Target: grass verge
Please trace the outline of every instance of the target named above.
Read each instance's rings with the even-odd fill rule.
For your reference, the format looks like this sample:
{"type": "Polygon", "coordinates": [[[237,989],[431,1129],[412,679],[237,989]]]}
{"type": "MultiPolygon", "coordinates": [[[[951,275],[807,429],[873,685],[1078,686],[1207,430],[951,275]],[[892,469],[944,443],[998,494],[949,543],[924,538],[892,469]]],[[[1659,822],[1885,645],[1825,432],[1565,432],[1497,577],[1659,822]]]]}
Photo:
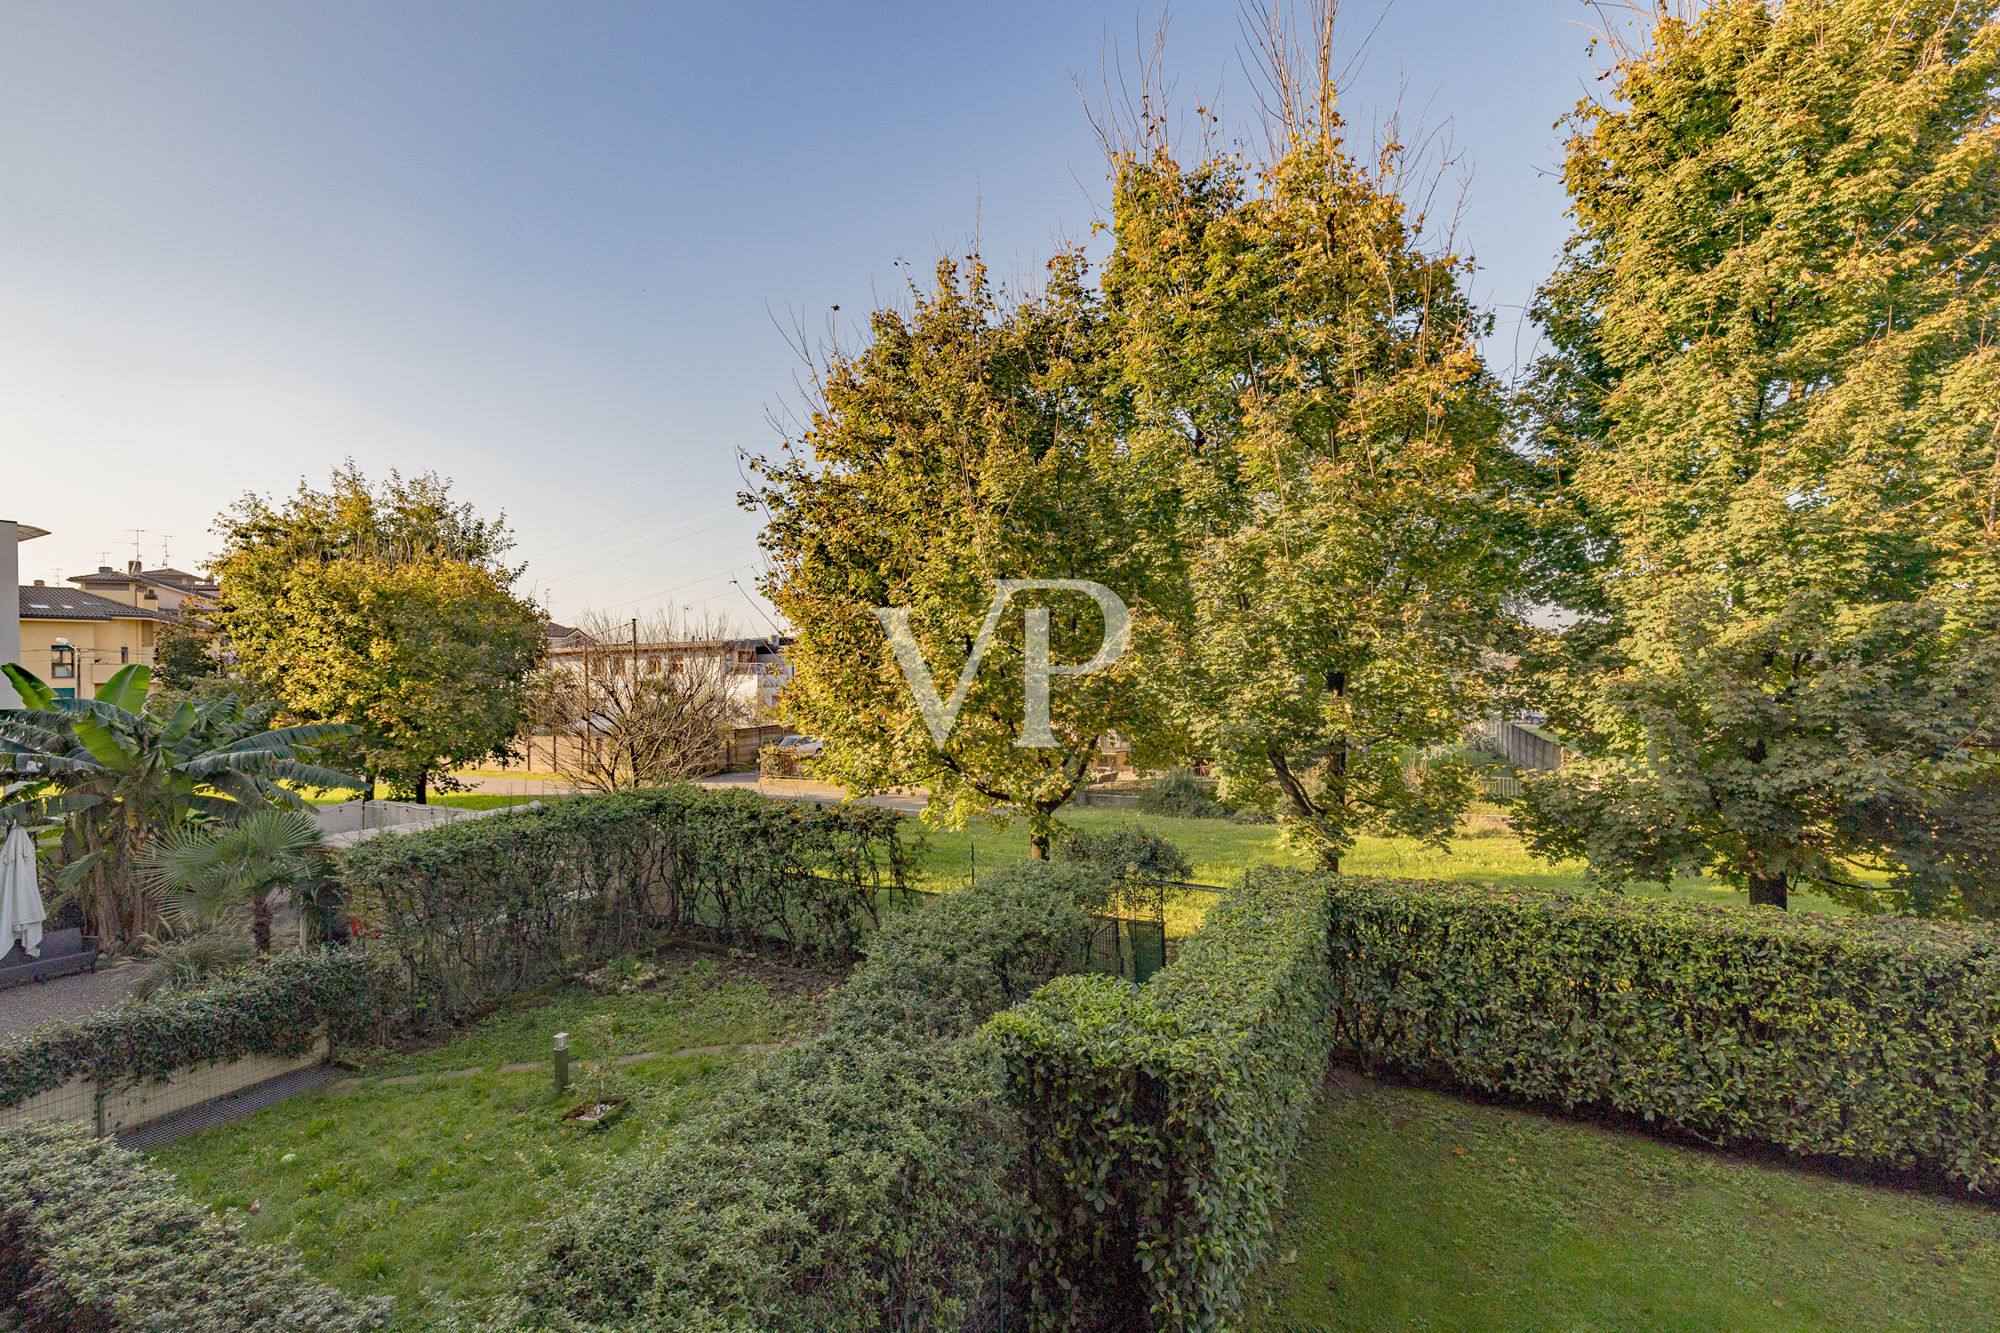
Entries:
{"type": "Polygon", "coordinates": [[[591,1015],[615,1017],[614,1056],[775,1041],[810,1015],[814,977],[780,981],[780,969],[735,966],[698,955],[674,955],[662,985],[644,993],[606,997],[575,986],[528,996],[449,1043],[417,1054],[368,1053],[359,1078],[300,1096],[242,1121],[191,1137],[152,1154],[194,1198],[218,1210],[236,1210],[254,1240],[284,1240],[297,1248],[312,1275],[355,1294],[396,1296],[400,1329],[434,1328],[453,1313],[475,1317],[504,1289],[506,1268],[546,1209],[658,1131],[698,1110],[747,1058],[736,1050],[647,1061],[618,1070],[618,1090],[634,1097],[634,1112],[600,1133],[563,1126],[561,1112],[584,1099],[580,1062],[569,1094],[557,1096],[547,1064],[554,1032],[568,1031],[579,1060],[595,1056],[583,1034],[591,1015]],[[498,1065],[539,1061],[534,1071],[501,1074],[498,1065]]]}
{"type": "Polygon", "coordinates": [[[1634,1333],[1848,1329],[1972,1329],[2000,1325],[2000,1212],[1990,1206],[1686,1149],[1638,1135],[1467,1101],[1336,1071],[1294,1171],[1290,1206],[1248,1301],[1246,1333],[1333,1333],[1340,1330],[1630,1330],[1634,1333]]]}
{"type": "MultiPolygon", "coordinates": [[[[1411,840],[1361,836],[1340,867],[1348,873],[1376,876],[1479,881],[1526,887],[1584,888],[1583,862],[1548,863],[1532,856],[1506,822],[1502,807],[1480,804],[1462,822],[1449,851],[1437,852],[1411,840]]],[[[1061,812],[1064,826],[1100,831],[1136,825],[1177,842],[1195,864],[1195,882],[1226,886],[1254,864],[1304,865],[1309,859],[1281,843],[1276,825],[1238,825],[1222,819],[1186,819],[1144,815],[1134,810],[1076,807],[1061,812]]],[[[1003,831],[977,821],[962,831],[926,831],[930,848],[919,880],[922,887],[947,888],[964,882],[974,872],[1027,858],[1027,822],[1017,818],[1003,831]]],[[[1747,894],[1701,876],[1679,879],[1670,891],[1657,885],[1631,886],[1629,893],[1749,906],[1747,894]]],[[[1847,910],[1815,894],[1793,894],[1793,909],[1845,914],[1847,910]]],[[[906,831],[913,837],[918,824],[910,820],[906,831]]]]}

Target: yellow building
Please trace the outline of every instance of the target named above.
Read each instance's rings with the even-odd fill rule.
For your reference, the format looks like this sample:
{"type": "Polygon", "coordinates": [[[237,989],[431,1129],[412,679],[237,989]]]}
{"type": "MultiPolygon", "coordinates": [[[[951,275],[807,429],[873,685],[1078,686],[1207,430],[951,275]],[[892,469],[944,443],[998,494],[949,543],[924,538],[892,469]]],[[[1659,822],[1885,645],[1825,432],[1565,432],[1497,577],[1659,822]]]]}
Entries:
{"type": "Polygon", "coordinates": [[[55,689],[59,697],[89,697],[123,665],[135,663],[151,666],[161,625],[179,620],[175,613],[127,604],[93,593],[46,585],[38,579],[33,585],[19,587],[20,664],[55,689]]]}

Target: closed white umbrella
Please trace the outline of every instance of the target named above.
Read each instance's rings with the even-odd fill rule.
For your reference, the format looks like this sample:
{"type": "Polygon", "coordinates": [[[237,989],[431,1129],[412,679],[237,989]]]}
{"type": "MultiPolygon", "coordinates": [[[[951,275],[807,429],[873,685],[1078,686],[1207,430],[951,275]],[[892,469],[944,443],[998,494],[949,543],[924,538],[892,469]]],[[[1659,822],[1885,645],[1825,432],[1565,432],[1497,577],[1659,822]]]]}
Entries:
{"type": "Polygon", "coordinates": [[[46,912],[37,887],[35,846],[33,838],[24,827],[16,824],[7,835],[4,846],[0,846],[0,954],[10,951],[17,937],[30,956],[39,956],[46,912]]]}

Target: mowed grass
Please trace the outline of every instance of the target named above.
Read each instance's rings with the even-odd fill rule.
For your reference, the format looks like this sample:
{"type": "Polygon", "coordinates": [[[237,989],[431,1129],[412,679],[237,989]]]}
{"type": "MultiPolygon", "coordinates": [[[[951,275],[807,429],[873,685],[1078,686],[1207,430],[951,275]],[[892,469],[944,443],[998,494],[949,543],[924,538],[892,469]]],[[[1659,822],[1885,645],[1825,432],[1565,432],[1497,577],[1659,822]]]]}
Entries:
{"type": "MultiPolygon", "coordinates": [[[[1340,866],[1343,872],[1357,875],[1480,881],[1514,886],[1583,889],[1585,867],[1581,861],[1547,862],[1531,854],[1507,823],[1503,807],[1480,804],[1466,816],[1448,851],[1439,852],[1412,840],[1362,836],[1340,866]]],[[[1194,864],[1194,882],[1226,887],[1255,864],[1306,865],[1311,858],[1282,844],[1276,825],[1242,825],[1219,819],[1185,819],[1146,815],[1130,809],[1071,807],[1058,816],[1064,826],[1097,831],[1139,826],[1179,844],[1194,864]]],[[[924,830],[928,846],[920,883],[925,888],[946,889],[966,882],[976,868],[982,870],[1026,859],[1029,850],[1027,820],[1018,818],[1002,831],[978,820],[960,831],[924,830]]],[[[1630,886],[1624,893],[1748,906],[1748,894],[1704,877],[1678,879],[1670,891],[1657,885],[1630,886]]],[[[1793,894],[1792,909],[1844,914],[1848,910],[1816,894],[1793,894]]],[[[906,835],[915,836],[919,827],[915,819],[906,822],[906,835]]]]}
{"type": "Polygon", "coordinates": [[[523,1254],[546,1210],[660,1130],[697,1112],[755,1055],[734,1051],[647,1061],[618,1070],[618,1090],[634,1097],[634,1111],[598,1133],[564,1126],[561,1113],[585,1099],[586,1018],[604,1013],[617,1017],[613,1055],[775,1042],[811,1014],[805,991],[775,992],[754,972],[703,958],[680,959],[662,989],[608,998],[574,986],[528,995],[458,1039],[417,1055],[368,1054],[359,1086],[325,1088],[158,1150],[152,1157],[175,1174],[191,1197],[243,1219],[252,1238],[292,1244],[315,1276],[352,1293],[396,1297],[400,1329],[434,1328],[453,1314],[477,1317],[507,1287],[507,1266],[523,1254]],[[557,1095],[547,1063],[556,1031],[567,1031],[577,1057],[568,1094],[557,1095]],[[498,1065],[540,1061],[533,1072],[499,1074],[498,1065]],[[382,1078],[425,1075],[415,1083],[384,1084],[382,1078]]]}
{"type": "Polygon", "coordinates": [[[2000,1326],[2000,1209],[1687,1149],[1637,1135],[1471,1102],[1339,1071],[1331,1081],[1292,1174],[1292,1196],[1271,1252],[1248,1292],[1246,1333],[1336,1333],[1347,1330],[1581,1331],[1782,1333],[1787,1330],[1971,1330],[2000,1326]]]}

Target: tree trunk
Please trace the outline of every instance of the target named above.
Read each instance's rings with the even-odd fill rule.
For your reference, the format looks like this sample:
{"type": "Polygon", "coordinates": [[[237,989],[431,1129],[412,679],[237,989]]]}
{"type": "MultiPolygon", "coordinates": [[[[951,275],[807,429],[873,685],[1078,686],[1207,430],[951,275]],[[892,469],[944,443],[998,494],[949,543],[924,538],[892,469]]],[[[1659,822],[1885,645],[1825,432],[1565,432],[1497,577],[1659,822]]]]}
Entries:
{"type": "Polygon", "coordinates": [[[428,775],[427,770],[420,770],[417,776],[415,784],[415,804],[427,804],[427,796],[428,792],[427,783],[428,775]]]}
{"type": "Polygon", "coordinates": [[[1773,906],[1783,910],[1788,909],[1788,889],[1786,877],[1782,874],[1767,874],[1752,872],[1748,878],[1749,902],[1754,906],[1773,906]]]}
{"type": "Polygon", "coordinates": [[[272,936],[272,913],[267,896],[260,892],[253,896],[252,907],[252,927],[255,950],[261,955],[271,952],[272,936]]]}

